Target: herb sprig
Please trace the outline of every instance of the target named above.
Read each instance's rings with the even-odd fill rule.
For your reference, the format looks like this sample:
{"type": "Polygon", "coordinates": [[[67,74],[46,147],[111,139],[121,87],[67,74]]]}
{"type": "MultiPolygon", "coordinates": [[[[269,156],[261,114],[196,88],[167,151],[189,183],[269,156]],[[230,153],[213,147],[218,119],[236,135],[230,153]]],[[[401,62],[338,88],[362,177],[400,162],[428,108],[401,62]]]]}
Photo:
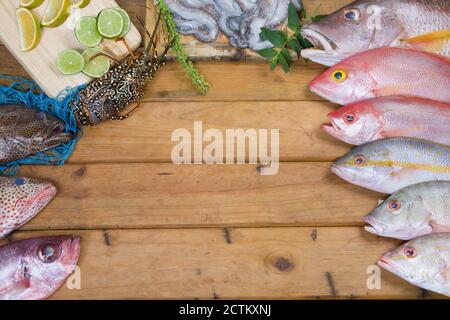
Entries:
{"type": "Polygon", "coordinates": [[[272,71],[279,65],[287,73],[289,72],[292,62],[292,57],[291,52],[294,51],[298,58],[302,57],[300,52],[304,49],[314,47],[311,43],[301,35],[300,31],[304,23],[311,21],[317,21],[324,16],[317,16],[311,17],[307,15],[303,5],[299,12],[291,2],[288,11],[288,30],[284,31],[277,30],[273,30],[269,28],[263,27],[260,34],[261,39],[270,42],[273,46],[273,47],[260,50],[256,52],[263,57],[270,60],[270,67],[272,71]]]}
{"type": "Polygon", "coordinates": [[[168,7],[164,0],[156,0],[156,3],[159,7],[165,22],[167,26],[168,32],[170,38],[173,42],[173,46],[171,49],[175,54],[179,62],[183,68],[187,72],[191,79],[193,83],[201,93],[205,94],[209,91],[210,85],[195,67],[192,61],[188,57],[186,53],[179,34],[171,12],[168,7]]]}

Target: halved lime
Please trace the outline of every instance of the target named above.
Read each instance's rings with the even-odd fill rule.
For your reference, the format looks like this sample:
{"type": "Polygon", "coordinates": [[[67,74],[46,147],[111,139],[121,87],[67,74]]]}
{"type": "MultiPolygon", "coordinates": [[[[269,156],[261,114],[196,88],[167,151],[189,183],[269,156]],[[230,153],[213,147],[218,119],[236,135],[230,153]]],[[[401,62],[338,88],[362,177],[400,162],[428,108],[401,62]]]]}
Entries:
{"type": "Polygon", "coordinates": [[[23,7],[30,9],[33,9],[38,7],[45,1],[43,0],[20,0],[20,6],[23,7]]]}
{"type": "Polygon", "coordinates": [[[84,60],[85,66],[83,70],[83,73],[91,77],[96,78],[100,78],[108,72],[110,68],[110,59],[103,55],[98,55],[97,57],[93,57],[102,51],[96,48],[89,48],[82,53],[84,60]]]}
{"type": "Polygon", "coordinates": [[[75,33],[77,38],[80,43],[88,47],[94,47],[101,43],[103,37],[99,33],[97,29],[97,20],[95,17],[83,16],[78,22],[75,29],[75,33]]]}
{"type": "Polygon", "coordinates": [[[36,16],[28,9],[24,8],[19,8],[16,13],[18,22],[20,41],[22,51],[29,51],[35,48],[38,44],[40,40],[41,36],[41,28],[36,16]]]}
{"type": "Polygon", "coordinates": [[[72,6],[75,8],[81,8],[79,9],[86,7],[90,2],[90,0],[71,0],[72,6]]]}
{"type": "Polygon", "coordinates": [[[123,19],[124,23],[123,29],[121,34],[120,37],[123,37],[130,31],[131,27],[131,20],[128,14],[124,9],[120,8],[114,8],[115,10],[121,14],[123,19]]]}
{"type": "Polygon", "coordinates": [[[70,0],[49,0],[42,19],[41,25],[47,27],[57,27],[61,25],[65,22],[69,15],[70,5],[70,0]]]}
{"type": "Polygon", "coordinates": [[[97,27],[99,32],[102,36],[106,38],[111,39],[119,37],[122,33],[124,25],[124,20],[121,14],[117,10],[113,9],[106,9],[101,11],[97,19],[97,27]]]}
{"type": "Polygon", "coordinates": [[[57,66],[60,72],[66,75],[70,75],[78,73],[83,70],[85,65],[83,56],[75,50],[70,49],[60,53],[57,58],[57,66]]]}

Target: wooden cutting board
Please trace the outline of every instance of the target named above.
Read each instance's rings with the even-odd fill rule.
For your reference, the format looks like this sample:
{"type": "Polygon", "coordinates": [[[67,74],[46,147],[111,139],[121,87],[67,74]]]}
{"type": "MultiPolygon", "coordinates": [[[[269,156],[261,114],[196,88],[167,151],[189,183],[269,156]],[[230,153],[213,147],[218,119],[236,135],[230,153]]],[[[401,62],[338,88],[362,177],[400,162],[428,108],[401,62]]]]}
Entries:
{"type": "MultiPolygon", "coordinates": [[[[76,49],[81,52],[87,49],[77,41],[74,31],[74,26],[81,16],[96,16],[103,9],[107,8],[118,7],[117,3],[113,0],[92,0],[90,4],[85,8],[75,10],[64,24],[57,28],[43,28],[41,41],[37,47],[30,52],[22,52],[20,48],[19,35],[18,27],[16,17],[16,10],[19,4],[19,0],[2,0],[0,3],[0,19],[1,23],[0,34],[0,40],[10,51],[45,92],[49,96],[54,97],[62,90],[69,86],[76,86],[88,83],[93,79],[81,73],[76,75],[67,76],[60,73],[56,66],[57,55],[61,52],[67,49],[76,49]]],[[[127,56],[128,52],[123,43],[117,43],[112,40],[104,40],[100,46],[105,50],[120,60],[127,56]]],[[[140,46],[142,39],[140,34],[136,27],[133,25],[130,32],[127,34],[126,39],[130,47],[134,50],[140,46]]],[[[42,17],[47,1],[42,5],[33,11],[39,18],[42,17]]]]}

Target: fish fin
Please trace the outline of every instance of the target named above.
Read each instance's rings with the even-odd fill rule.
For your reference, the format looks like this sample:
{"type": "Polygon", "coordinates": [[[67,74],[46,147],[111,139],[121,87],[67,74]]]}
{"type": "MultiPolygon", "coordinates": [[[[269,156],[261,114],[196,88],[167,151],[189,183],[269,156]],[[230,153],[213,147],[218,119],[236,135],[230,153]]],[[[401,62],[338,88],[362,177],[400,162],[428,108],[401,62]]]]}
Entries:
{"type": "Polygon", "coordinates": [[[437,224],[436,222],[432,220],[429,224],[430,224],[433,233],[450,233],[450,226],[442,225],[437,224]]]}
{"type": "Polygon", "coordinates": [[[409,46],[426,51],[437,53],[440,53],[450,40],[450,30],[442,30],[430,33],[429,33],[405,39],[401,39],[401,42],[407,43],[409,46]]]}
{"type": "Polygon", "coordinates": [[[415,173],[415,170],[410,168],[404,168],[400,169],[389,174],[398,181],[402,181],[403,179],[407,180],[411,175],[415,173]]]}
{"type": "Polygon", "coordinates": [[[20,297],[23,293],[25,291],[30,288],[30,278],[25,278],[4,289],[0,291],[0,300],[15,300],[20,297]]]}

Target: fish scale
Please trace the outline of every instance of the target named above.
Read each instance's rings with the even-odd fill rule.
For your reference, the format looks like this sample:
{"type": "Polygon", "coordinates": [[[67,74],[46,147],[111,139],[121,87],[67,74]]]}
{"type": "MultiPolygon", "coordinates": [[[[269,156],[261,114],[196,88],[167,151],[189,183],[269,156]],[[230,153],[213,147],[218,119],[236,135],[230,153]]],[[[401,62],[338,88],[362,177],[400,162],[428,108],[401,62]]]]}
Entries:
{"type": "Polygon", "coordinates": [[[450,148],[445,146],[414,138],[390,138],[372,142],[361,146],[353,150],[345,156],[335,162],[332,166],[332,171],[343,179],[349,182],[371,190],[383,193],[391,194],[405,187],[423,182],[436,181],[450,181],[450,148]]]}
{"type": "Polygon", "coordinates": [[[36,179],[17,177],[0,177],[0,238],[5,237],[13,231],[23,225],[34,217],[53,199],[56,194],[56,188],[49,182],[36,179]]]}
{"type": "Polygon", "coordinates": [[[0,163],[6,163],[25,158],[29,156],[65,143],[71,139],[71,135],[65,131],[65,127],[64,123],[52,116],[32,109],[21,106],[9,105],[4,105],[0,107],[0,163]]]}

